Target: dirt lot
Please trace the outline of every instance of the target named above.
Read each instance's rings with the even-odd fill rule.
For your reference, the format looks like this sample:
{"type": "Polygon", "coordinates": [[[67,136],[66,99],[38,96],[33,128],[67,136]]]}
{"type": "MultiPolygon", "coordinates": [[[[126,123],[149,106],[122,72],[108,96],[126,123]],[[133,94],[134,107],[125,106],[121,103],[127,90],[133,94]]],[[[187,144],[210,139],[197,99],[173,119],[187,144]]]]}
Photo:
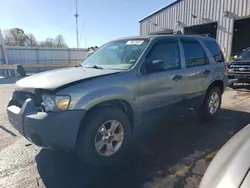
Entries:
{"type": "Polygon", "coordinates": [[[194,111],[186,112],[182,112],[178,115],[174,113],[171,118],[166,119],[162,119],[157,122],[146,124],[142,127],[138,127],[135,131],[134,138],[134,145],[132,154],[123,162],[110,168],[95,168],[82,164],[76,156],[70,153],[52,151],[39,148],[31,144],[17,133],[8,123],[5,110],[7,102],[11,95],[14,85],[10,83],[6,84],[0,84],[0,183],[0,187],[19,187],[23,188],[46,187],[93,187],[123,187],[127,188],[140,187],[163,187],[188,188],[197,187],[199,182],[209,163],[220,147],[233,135],[239,130],[250,123],[250,110],[249,106],[250,102],[250,88],[243,87],[235,91],[230,89],[224,94],[223,99],[222,111],[218,120],[213,122],[203,122],[198,119],[194,111]]]}

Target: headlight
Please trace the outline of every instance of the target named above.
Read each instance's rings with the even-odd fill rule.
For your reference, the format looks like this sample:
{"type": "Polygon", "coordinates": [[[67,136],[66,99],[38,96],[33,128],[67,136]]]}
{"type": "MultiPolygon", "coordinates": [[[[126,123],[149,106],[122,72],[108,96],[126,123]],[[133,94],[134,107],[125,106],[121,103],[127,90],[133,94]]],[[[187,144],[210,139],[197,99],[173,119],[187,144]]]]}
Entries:
{"type": "Polygon", "coordinates": [[[42,95],[42,101],[43,99],[42,105],[45,109],[46,112],[50,112],[61,111],[67,110],[70,104],[70,97],[66,95],[42,95]]]}

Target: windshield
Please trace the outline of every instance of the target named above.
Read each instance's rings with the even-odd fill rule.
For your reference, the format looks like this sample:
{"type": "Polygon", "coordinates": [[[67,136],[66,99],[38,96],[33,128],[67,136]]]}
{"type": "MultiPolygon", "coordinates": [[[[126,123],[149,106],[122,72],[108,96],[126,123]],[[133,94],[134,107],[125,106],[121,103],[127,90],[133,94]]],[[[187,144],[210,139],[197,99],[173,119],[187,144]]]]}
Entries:
{"type": "Polygon", "coordinates": [[[239,60],[250,59],[250,48],[248,48],[244,50],[237,59],[239,60]]]}
{"type": "Polygon", "coordinates": [[[109,69],[125,69],[123,70],[129,69],[135,64],[142,53],[146,47],[149,41],[145,39],[141,40],[142,39],[134,40],[136,39],[132,39],[130,40],[121,40],[108,43],[104,45],[94,53],[85,60],[82,64],[83,66],[88,67],[94,67],[98,66],[103,67],[109,69]]]}

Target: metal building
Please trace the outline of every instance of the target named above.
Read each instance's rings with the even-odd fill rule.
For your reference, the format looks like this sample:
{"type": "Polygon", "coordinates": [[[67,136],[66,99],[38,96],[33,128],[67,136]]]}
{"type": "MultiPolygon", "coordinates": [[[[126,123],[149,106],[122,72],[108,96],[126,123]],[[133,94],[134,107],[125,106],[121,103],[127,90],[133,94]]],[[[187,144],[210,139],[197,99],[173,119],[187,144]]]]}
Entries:
{"type": "Polygon", "coordinates": [[[176,31],[181,31],[186,34],[195,34],[197,33],[210,34],[216,39],[228,61],[229,61],[231,56],[239,54],[243,49],[250,46],[250,0],[178,0],[159,10],[140,20],[139,19],[140,27],[140,35],[145,35],[166,29],[176,31]]]}

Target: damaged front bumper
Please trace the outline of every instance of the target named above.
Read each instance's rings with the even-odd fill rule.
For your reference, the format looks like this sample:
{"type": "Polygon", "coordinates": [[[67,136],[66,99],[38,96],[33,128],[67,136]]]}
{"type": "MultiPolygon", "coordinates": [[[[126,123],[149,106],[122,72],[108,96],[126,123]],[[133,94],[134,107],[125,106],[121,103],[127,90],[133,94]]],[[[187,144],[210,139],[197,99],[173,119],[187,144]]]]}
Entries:
{"type": "Polygon", "coordinates": [[[21,107],[14,105],[13,100],[11,100],[7,109],[8,118],[13,127],[19,131],[21,135],[22,135],[35,144],[41,147],[45,147],[63,150],[74,150],[76,142],[78,130],[84,115],[85,115],[85,110],[72,110],[60,112],[54,112],[48,113],[39,111],[33,100],[29,98],[24,101],[21,107]]]}

